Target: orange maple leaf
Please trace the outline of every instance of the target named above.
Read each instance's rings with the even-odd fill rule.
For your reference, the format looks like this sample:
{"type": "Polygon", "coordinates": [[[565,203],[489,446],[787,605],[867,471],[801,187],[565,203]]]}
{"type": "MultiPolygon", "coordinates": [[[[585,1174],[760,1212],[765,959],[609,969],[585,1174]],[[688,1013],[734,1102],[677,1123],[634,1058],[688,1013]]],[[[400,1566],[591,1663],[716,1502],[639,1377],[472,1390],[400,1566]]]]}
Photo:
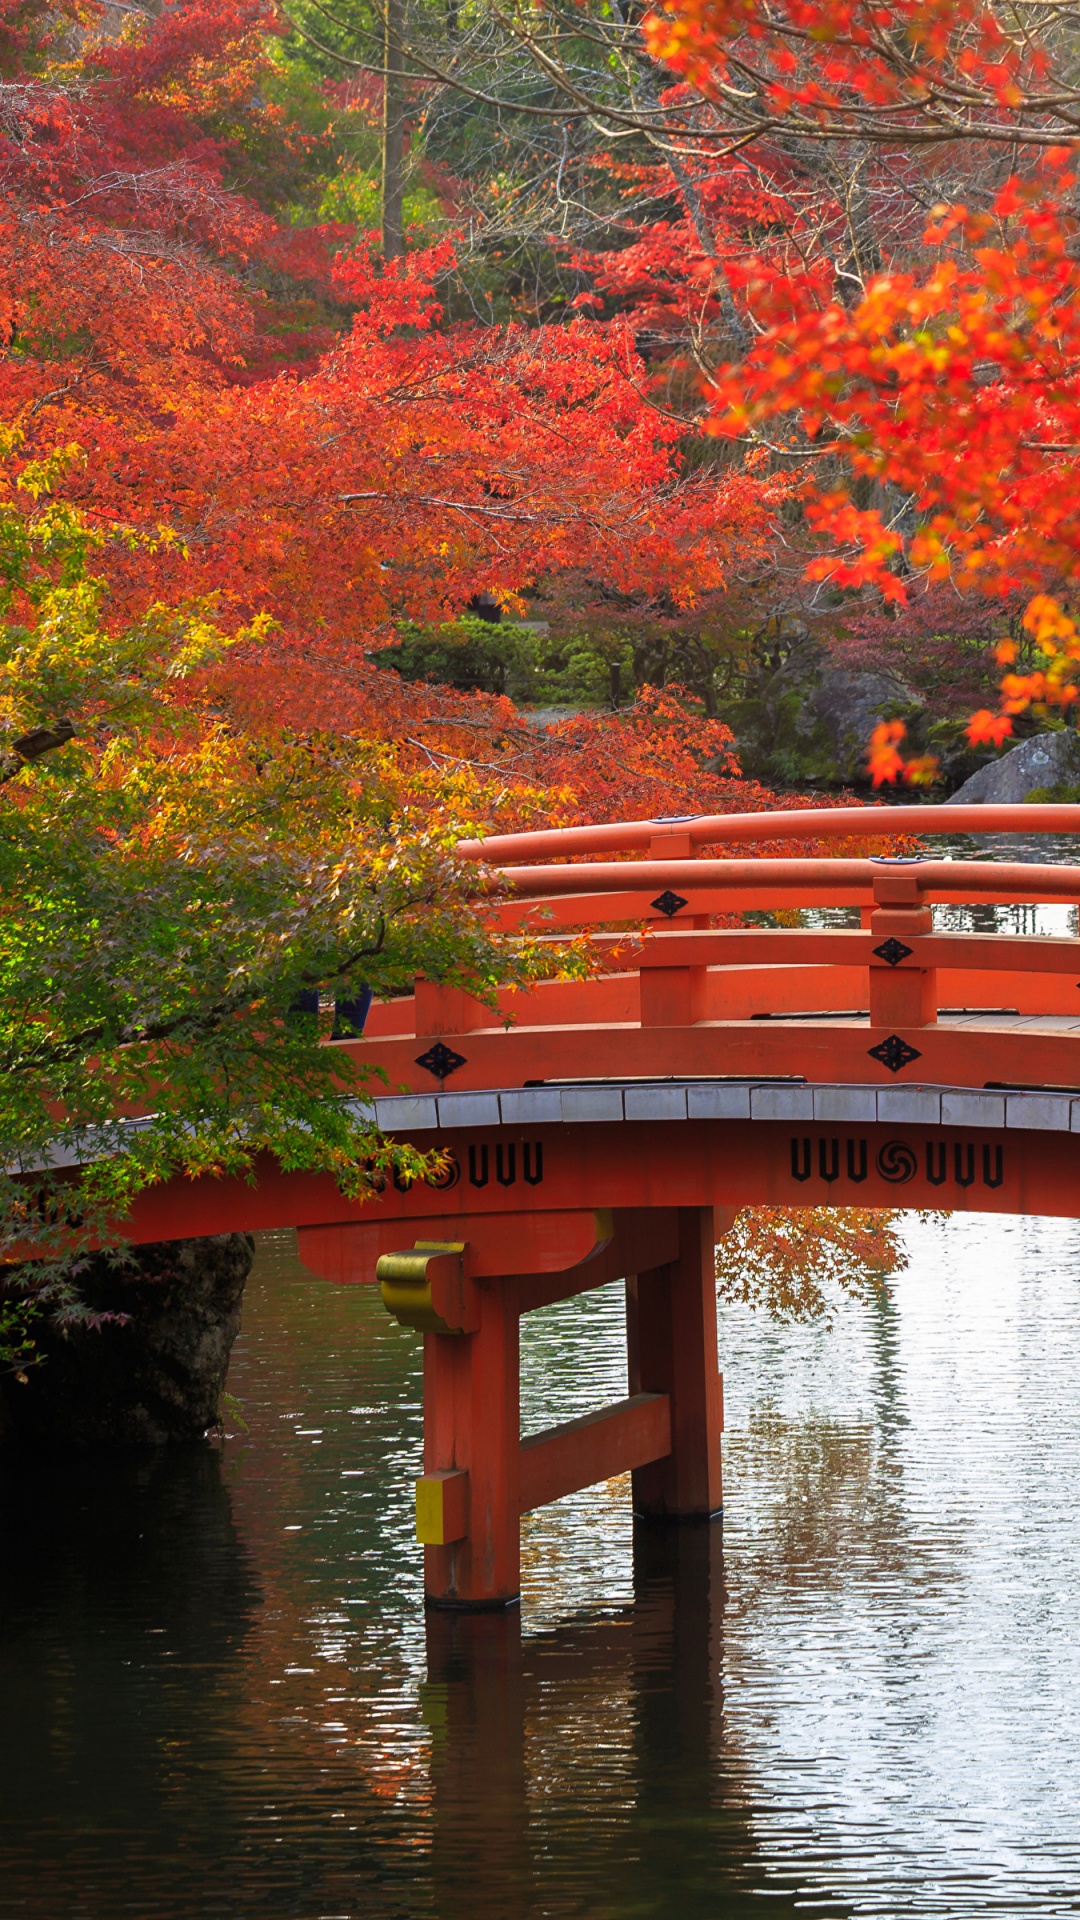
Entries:
{"type": "Polygon", "coordinates": [[[1000,747],[1013,732],[1013,721],[1007,714],[995,713],[988,709],[981,709],[973,715],[966,729],[966,737],[972,746],[988,744],[1000,747]]]}
{"type": "Polygon", "coordinates": [[[898,749],[899,745],[906,737],[906,728],[902,720],[882,721],[873,731],[868,748],[868,766],[875,789],[886,783],[893,783],[903,776],[905,763],[898,749]]]}

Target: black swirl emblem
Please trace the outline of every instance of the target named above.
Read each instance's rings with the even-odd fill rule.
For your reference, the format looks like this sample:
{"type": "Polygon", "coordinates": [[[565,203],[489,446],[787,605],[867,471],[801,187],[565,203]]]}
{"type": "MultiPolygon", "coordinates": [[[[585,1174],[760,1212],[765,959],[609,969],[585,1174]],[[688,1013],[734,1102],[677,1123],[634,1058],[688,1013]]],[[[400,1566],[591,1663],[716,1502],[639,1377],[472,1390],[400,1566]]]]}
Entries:
{"type": "Polygon", "coordinates": [[[885,1143],[876,1156],[876,1167],[883,1179],[894,1184],[906,1183],[913,1178],[917,1170],[916,1156],[912,1148],[903,1140],[892,1140],[885,1143]]]}
{"type": "Polygon", "coordinates": [[[447,1157],[446,1165],[429,1179],[428,1184],[439,1190],[447,1190],[453,1188],[459,1183],[461,1176],[461,1168],[455,1156],[451,1152],[447,1157]]]}

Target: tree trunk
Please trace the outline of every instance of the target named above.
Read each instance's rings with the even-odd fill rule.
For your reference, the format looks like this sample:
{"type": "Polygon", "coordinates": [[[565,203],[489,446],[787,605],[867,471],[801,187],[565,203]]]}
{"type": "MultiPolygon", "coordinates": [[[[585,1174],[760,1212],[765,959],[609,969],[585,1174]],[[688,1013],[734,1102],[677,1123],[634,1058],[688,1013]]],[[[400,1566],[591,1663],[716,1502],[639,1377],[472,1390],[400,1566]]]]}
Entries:
{"type": "Polygon", "coordinates": [[[384,258],[388,260],[405,255],[403,208],[405,87],[403,68],[404,54],[405,0],[385,0],[383,152],[382,181],[382,241],[384,258]]]}

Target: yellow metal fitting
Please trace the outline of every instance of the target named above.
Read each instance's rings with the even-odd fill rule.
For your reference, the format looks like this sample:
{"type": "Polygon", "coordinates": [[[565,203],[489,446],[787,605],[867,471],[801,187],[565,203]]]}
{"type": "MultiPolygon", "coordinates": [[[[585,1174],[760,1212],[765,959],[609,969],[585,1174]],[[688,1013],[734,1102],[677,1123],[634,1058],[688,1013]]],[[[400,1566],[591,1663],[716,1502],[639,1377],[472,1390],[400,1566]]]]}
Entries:
{"type": "Polygon", "coordinates": [[[427,1545],[446,1545],[464,1537],[467,1531],[469,1477],[467,1471],[454,1469],[427,1473],[416,1481],[416,1531],[418,1542],[427,1545]]]}
{"type": "Polygon", "coordinates": [[[476,1320],[472,1290],[466,1282],[464,1266],[465,1243],[419,1242],[411,1249],[385,1254],[377,1260],[376,1273],[385,1307],[402,1324],[428,1333],[457,1334],[474,1330],[476,1320]]]}

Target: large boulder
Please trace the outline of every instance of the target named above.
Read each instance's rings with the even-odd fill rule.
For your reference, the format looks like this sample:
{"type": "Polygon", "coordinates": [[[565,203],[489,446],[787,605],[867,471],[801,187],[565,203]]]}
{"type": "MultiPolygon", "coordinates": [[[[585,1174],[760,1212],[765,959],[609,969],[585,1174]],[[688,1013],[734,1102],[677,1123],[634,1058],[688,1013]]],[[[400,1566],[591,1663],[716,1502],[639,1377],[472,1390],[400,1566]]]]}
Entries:
{"type": "Polygon", "coordinates": [[[239,1329],[243,1291],[253,1259],[253,1242],[248,1235],[230,1234],[136,1247],[129,1264],[117,1266],[103,1256],[93,1256],[77,1284],[93,1315],[123,1316],[42,1334],[43,1360],[28,1370],[25,1384],[0,1377],[0,1433],[8,1444],[53,1448],[158,1446],[201,1439],[217,1420],[232,1346],[239,1329]]]}
{"type": "Polygon", "coordinates": [[[897,676],[881,671],[858,672],[840,668],[826,669],[807,701],[806,718],[823,730],[830,743],[838,775],[844,782],[867,779],[867,755],[871,734],[884,717],[902,717],[910,724],[918,713],[918,703],[912,691],[897,676]]]}
{"type": "Polygon", "coordinates": [[[1057,731],[1032,737],[1020,743],[996,760],[982,767],[963,783],[944,804],[1021,804],[1034,794],[1066,799],[1080,796],[1080,741],[1072,731],[1057,731]]]}
{"type": "Polygon", "coordinates": [[[796,647],[767,683],[758,699],[743,702],[722,716],[733,726],[744,771],[759,777],[794,784],[845,785],[867,781],[867,751],[872,732],[883,718],[901,718],[916,736],[922,717],[921,703],[908,685],[886,670],[861,671],[829,665],[820,647],[808,640],[796,647]]]}

